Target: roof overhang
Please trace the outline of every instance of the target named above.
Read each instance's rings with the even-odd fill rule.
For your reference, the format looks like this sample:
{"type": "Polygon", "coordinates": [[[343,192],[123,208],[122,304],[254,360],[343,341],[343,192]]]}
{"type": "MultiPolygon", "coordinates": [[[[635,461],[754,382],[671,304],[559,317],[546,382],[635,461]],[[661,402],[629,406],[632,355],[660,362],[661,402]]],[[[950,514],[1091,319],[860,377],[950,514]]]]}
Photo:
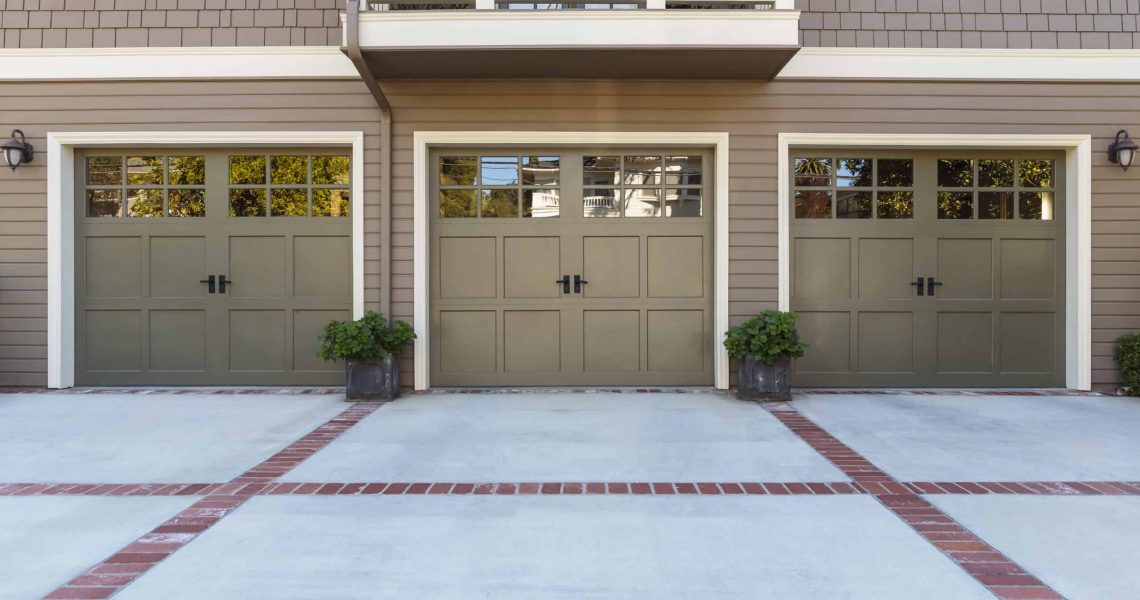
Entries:
{"type": "Polygon", "coordinates": [[[360,48],[373,71],[380,79],[501,78],[740,79],[771,80],[798,50],[798,10],[680,10],[672,9],[620,11],[509,11],[505,10],[389,11],[360,13],[360,48]]]}

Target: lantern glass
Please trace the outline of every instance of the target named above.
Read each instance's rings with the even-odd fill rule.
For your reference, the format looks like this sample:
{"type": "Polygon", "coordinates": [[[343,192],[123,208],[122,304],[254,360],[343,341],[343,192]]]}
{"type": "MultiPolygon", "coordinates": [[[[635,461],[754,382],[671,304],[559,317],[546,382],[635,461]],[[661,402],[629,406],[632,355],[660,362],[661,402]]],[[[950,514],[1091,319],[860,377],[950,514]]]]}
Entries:
{"type": "Polygon", "coordinates": [[[1136,148],[1121,148],[1118,152],[1118,161],[1120,165],[1126,169],[1131,166],[1135,158],[1136,152],[1136,148]]]}
{"type": "Polygon", "coordinates": [[[4,147],[4,153],[5,161],[7,165],[14,169],[18,167],[23,161],[24,152],[22,148],[14,147],[4,147]]]}

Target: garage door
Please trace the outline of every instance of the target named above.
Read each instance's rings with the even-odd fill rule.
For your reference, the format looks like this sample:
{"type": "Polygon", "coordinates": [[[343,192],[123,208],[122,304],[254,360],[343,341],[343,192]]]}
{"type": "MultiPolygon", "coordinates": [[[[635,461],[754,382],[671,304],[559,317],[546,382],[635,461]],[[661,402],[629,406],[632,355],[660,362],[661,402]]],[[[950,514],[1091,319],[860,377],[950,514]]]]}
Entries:
{"type": "Polygon", "coordinates": [[[845,151],[798,152],[792,162],[792,309],[800,313],[802,333],[811,347],[795,367],[795,382],[803,386],[852,386],[1051,387],[1064,385],[1064,283],[1065,279],[1063,155],[1048,152],[1014,153],[972,152],[878,153],[845,151]]]}
{"type": "Polygon", "coordinates": [[[84,385],[295,385],[344,383],[338,367],[315,358],[316,335],[329,320],[349,318],[351,311],[351,250],[349,156],[339,152],[253,149],[212,150],[149,150],[143,151],[89,151],[77,159],[76,328],[76,381],[84,385]]]}
{"type": "Polygon", "coordinates": [[[553,150],[490,149],[486,150],[438,150],[431,157],[433,196],[439,203],[432,225],[431,268],[431,377],[433,386],[661,385],[712,385],[712,207],[708,178],[712,157],[701,151],[646,149],[553,150]]]}

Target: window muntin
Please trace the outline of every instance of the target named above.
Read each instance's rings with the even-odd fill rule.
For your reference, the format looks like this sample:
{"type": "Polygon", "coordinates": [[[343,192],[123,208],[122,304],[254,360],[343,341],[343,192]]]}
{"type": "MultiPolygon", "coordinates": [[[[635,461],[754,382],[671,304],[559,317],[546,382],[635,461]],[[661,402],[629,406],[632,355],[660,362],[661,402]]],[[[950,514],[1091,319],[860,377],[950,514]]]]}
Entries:
{"type": "Polygon", "coordinates": [[[258,155],[228,155],[228,193],[229,217],[345,217],[350,215],[351,195],[349,186],[351,179],[351,161],[348,155],[318,155],[298,154],[258,155]]]}
{"type": "Polygon", "coordinates": [[[799,219],[913,219],[914,195],[914,161],[910,159],[861,158],[846,156],[830,157],[798,157],[794,159],[793,188],[794,216],[799,219]]]}
{"type": "Polygon", "coordinates": [[[666,154],[587,155],[583,157],[583,216],[589,218],[625,217],[638,218],[667,217],[701,217],[703,213],[703,183],[704,157],[700,154],[666,154]]]}
{"type": "Polygon", "coordinates": [[[938,159],[938,218],[944,220],[1029,220],[1040,221],[1053,219],[1056,194],[1055,161],[1048,159],[1001,159],[979,158],[975,159],[938,159]]]}
{"type": "Polygon", "coordinates": [[[441,156],[438,161],[438,187],[439,217],[444,218],[542,218],[559,217],[560,207],[561,157],[553,155],[456,155],[441,156]]]}
{"type": "Polygon", "coordinates": [[[200,155],[117,155],[113,156],[90,156],[85,161],[84,194],[87,216],[102,218],[129,217],[205,217],[205,157],[200,155]]]}

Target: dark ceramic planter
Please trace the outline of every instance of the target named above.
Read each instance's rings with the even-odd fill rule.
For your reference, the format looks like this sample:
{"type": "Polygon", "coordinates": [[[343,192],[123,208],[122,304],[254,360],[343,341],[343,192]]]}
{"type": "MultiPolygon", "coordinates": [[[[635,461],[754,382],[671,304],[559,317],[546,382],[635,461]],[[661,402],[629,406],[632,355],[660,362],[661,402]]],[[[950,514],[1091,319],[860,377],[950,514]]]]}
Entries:
{"type": "Polygon", "coordinates": [[[346,396],[349,401],[363,401],[392,400],[399,396],[399,367],[397,357],[392,354],[382,359],[376,360],[347,360],[345,364],[346,378],[346,396]]]}
{"type": "Polygon", "coordinates": [[[784,356],[771,365],[758,361],[752,356],[739,361],[739,371],[738,394],[741,399],[756,401],[791,401],[790,370],[791,359],[784,356]]]}

